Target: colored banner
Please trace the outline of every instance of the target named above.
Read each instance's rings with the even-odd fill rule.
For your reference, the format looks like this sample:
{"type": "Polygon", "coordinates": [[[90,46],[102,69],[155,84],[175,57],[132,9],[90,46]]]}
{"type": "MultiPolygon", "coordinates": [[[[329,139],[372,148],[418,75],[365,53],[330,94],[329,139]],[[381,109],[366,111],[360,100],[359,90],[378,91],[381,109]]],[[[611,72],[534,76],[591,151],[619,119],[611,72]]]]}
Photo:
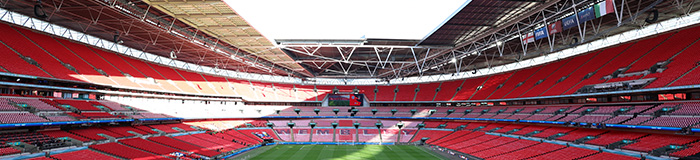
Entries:
{"type": "Polygon", "coordinates": [[[581,23],[592,20],[596,18],[595,13],[593,7],[590,7],[586,9],[579,12],[578,14],[579,18],[579,22],[581,23]]]}
{"type": "Polygon", "coordinates": [[[579,24],[577,20],[576,15],[572,15],[563,19],[562,18],[561,24],[562,22],[562,28],[565,30],[569,29],[573,27],[575,27],[579,24]]]}
{"type": "Polygon", "coordinates": [[[558,33],[562,31],[562,23],[561,21],[557,21],[553,23],[549,25],[548,24],[548,29],[549,35],[555,35],[553,34],[558,33]]]}
{"type": "Polygon", "coordinates": [[[531,33],[527,33],[525,36],[524,34],[521,40],[523,44],[531,43],[535,41],[534,34],[535,33],[529,32],[531,33]]]}
{"type": "Polygon", "coordinates": [[[535,38],[535,40],[538,40],[543,38],[547,38],[548,36],[547,27],[544,27],[540,28],[536,30],[535,30],[534,34],[535,38]]]}
{"type": "Polygon", "coordinates": [[[599,3],[594,6],[594,7],[596,18],[598,18],[610,13],[614,12],[614,9],[613,0],[607,0],[599,3]]]}

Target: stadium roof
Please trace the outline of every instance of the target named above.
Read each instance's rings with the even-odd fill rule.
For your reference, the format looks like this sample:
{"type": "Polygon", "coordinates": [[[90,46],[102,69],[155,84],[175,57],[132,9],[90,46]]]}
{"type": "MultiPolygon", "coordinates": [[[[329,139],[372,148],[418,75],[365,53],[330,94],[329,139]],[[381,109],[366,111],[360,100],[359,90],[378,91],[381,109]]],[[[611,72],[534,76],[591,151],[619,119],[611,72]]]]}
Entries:
{"type": "MultiPolygon", "coordinates": [[[[521,0],[471,0],[463,6],[422,40],[391,39],[324,39],[320,40],[278,39],[273,42],[264,36],[222,0],[149,0],[139,1],[117,0],[66,0],[52,2],[42,1],[40,6],[47,16],[42,18],[52,23],[105,39],[123,41],[123,45],[146,52],[194,64],[243,72],[303,78],[311,77],[332,78],[372,78],[391,79],[404,77],[455,73],[510,63],[543,55],[561,48],[572,47],[568,42],[572,37],[588,35],[587,40],[637,28],[637,24],[619,25],[627,18],[638,21],[637,15],[648,10],[644,7],[658,5],[661,20],[683,14],[684,10],[672,9],[671,1],[626,1],[627,14],[622,14],[620,18],[609,16],[601,18],[598,25],[580,33],[570,31],[562,34],[562,40],[551,42],[550,47],[545,43],[533,44],[532,48],[520,50],[521,44],[517,35],[521,30],[531,32],[542,25],[569,15],[575,11],[599,1],[521,0]],[[484,49],[476,54],[473,50],[502,41],[504,47],[484,49]],[[607,28],[621,28],[608,33],[607,28]],[[542,21],[542,17],[551,18],[542,21]],[[458,57],[463,60],[453,61],[458,57]]],[[[12,11],[37,17],[33,7],[37,3],[29,1],[14,1],[3,6],[12,11]]]]}
{"type": "Polygon", "coordinates": [[[442,25],[420,42],[420,45],[427,45],[454,46],[459,42],[463,42],[468,39],[484,33],[488,29],[503,27],[507,24],[517,22],[516,19],[523,16],[527,12],[533,11],[533,7],[538,4],[545,2],[545,0],[524,0],[518,1],[514,0],[510,1],[504,0],[472,0],[469,4],[464,6],[449,19],[445,21],[442,25]]]}

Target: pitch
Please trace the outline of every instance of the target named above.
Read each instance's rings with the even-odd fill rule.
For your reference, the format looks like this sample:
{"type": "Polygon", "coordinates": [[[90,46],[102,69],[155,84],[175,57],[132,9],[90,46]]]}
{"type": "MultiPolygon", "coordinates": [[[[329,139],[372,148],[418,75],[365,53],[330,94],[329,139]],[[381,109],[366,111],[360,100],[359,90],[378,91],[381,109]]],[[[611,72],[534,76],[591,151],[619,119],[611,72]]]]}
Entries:
{"type": "Polygon", "coordinates": [[[234,158],[237,159],[262,160],[279,159],[319,160],[403,160],[419,160],[436,159],[447,160],[447,158],[428,150],[415,146],[393,145],[277,145],[270,148],[263,152],[252,155],[234,158]]]}

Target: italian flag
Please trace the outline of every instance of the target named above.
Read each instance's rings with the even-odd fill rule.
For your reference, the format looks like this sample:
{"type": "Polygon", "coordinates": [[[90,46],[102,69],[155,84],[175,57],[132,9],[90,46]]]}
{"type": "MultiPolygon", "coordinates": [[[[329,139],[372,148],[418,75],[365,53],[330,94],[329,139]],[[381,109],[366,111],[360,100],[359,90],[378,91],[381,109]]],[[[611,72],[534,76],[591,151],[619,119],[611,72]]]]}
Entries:
{"type": "Polygon", "coordinates": [[[601,2],[597,4],[594,6],[596,19],[597,18],[598,18],[610,13],[614,12],[614,9],[613,0],[606,0],[603,2],[601,2]]]}

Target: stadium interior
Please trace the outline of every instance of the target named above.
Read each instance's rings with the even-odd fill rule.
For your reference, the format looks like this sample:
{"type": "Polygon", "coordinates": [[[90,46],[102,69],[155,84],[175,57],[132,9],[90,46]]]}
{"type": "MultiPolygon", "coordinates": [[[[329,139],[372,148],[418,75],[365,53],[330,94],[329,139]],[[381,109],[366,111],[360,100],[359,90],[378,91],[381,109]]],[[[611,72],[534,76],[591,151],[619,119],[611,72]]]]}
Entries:
{"type": "Polygon", "coordinates": [[[469,0],[423,39],[268,39],[223,0],[0,0],[0,159],[64,160],[85,159],[430,159],[544,159],[558,160],[631,159],[700,159],[700,16],[698,0],[469,0]],[[310,151],[291,151],[285,146],[312,146],[333,145],[344,146],[348,156],[355,150],[346,147],[360,146],[410,157],[371,156],[358,158],[326,157],[297,157],[310,151]]]}

